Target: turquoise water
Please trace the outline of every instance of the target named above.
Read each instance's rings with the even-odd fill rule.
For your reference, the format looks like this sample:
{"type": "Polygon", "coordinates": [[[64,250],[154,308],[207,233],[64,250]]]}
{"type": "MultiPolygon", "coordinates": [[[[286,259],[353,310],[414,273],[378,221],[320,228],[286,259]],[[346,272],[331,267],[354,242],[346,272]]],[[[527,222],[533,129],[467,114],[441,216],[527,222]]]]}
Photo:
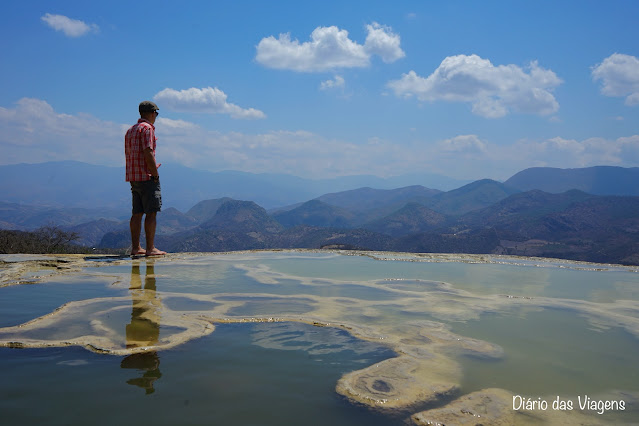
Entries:
{"type": "Polygon", "coordinates": [[[310,334],[311,340],[305,340],[315,327],[300,326],[284,331],[297,336],[300,341],[289,349],[264,348],[258,344],[261,325],[222,325],[211,335],[189,343],[177,349],[135,357],[104,356],[78,348],[32,349],[16,349],[0,348],[0,378],[0,410],[3,424],[40,425],[112,425],[116,424],[191,425],[231,424],[246,425],[328,424],[337,425],[383,425],[402,424],[398,419],[374,413],[348,403],[334,392],[335,383],[344,372],[393,356],[387,349],[358,341],[344,334],[329,353],[321,353],[314,341],[323,337],[310,334]]]}
{"type": "Polygon", "coordinates": [[[0,288],[0,327],[5,327],[19,325],[33,319],[51,312],[67,302],[85,300],[90,298],[116,296],[127,296],[129,293],[128,289],[111,286],[103,280],[84,277],[81,279],[68,282],[54,280],[47,282],[35,284],[14,285],[0,288]]]}
{"type": "MultiPolygon", "coordinates": [[[[520,296],[541,296],[587,300],[601,302],[610,302],[618,299],[639,300],[639,280],[636,273],[624,269],[612,268],[607,271],[598,271],[553,267],[549,264],[539,267],[511,264],[443,262],[382,261],[366,257],[358,256],[318,257],[309,258],[297,257],[284,262],[273,260],[260,262],[278,271],[296,276],[362,281],[389,278],[418,279],[451,283],[454,287],[479,294],[508,294],[520,296]]],[[[602,267],[598,265],[586,265],[591,268],[602,267]]],[[[585,265],[574,265],[581,268],[585,265]]]]}
{"type": "MultiPolygon", "coordinates": [[[[626,411],[594,416],[597,421],[607,424],[639,422],[639,274],[630,268],[553,262],[531,259],[424,259],[407,255],[398,260],[380,260],[373,257],[307,252],[258,252],[254,253],[173,255],[163,259],[79,262],[79,272],[57,273],[32,284],[0,286],[0,343],[10,347],[0,348],[0,410],[10,424],[83,424],[89,416],[95,424],[152,422],[158,424],[403,424],[412,412],[446,405],[458,397],[489,388],[504,389],[513,394],[547,399],[558,395],[574,399],[586,394],[607,398],[626,398],[626,411]],[[394,357],[397,353],[414,354],[426,372],[442,370],[440,378],[456,390],[428,404],[408,399],[403,409],[369,408],[335,391],[341,377],[394,357]]],[[[401,374],[391,368],[379,389],[403,388],[401,374]]],[[[414,377],[427,388],[432,377],[414,377]]]]}
{"type": "Polygon", "coordinates": [[[639,354],[639,339],[618,327],[602,330],[590,328],[585,319],[568,312],[556,309],[549,309],[539,312],[531,312],[521,316],[486,315],[479,320],[456,324],[452,328],[454,332],[497,343],[504,349],[507,356],[498,362],[483,360],[471,357],[461,357],[465,373],[461,388],[468,393],[488,386],[504,388],[521,395],[573,395],[592,394],[606,390],[621,389],[639,391],[639,370],[636,366],[639,354]]]}

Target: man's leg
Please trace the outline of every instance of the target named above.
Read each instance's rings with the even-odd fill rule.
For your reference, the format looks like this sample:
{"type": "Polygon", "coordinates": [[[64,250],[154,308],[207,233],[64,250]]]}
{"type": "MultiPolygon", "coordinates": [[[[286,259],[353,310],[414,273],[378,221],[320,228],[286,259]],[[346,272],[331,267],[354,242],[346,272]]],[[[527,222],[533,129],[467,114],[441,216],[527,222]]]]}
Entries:
{"type": "Polygon", "coordinates": [[[130,226],[131,238],[132,244],[131,255],[143,255],[147,252],[140,246],[140,238],[142,223],[142,219],[143,213],[132,214],[130,221],[130,226]]]}
{"type": "Polygon", "coordinates": [[[146,256],[162,255],[167,253],[154,247],[154,240],[156,229],[156,218],[157,212],[146,213],[145,223],[146,247],[146,256]]]}

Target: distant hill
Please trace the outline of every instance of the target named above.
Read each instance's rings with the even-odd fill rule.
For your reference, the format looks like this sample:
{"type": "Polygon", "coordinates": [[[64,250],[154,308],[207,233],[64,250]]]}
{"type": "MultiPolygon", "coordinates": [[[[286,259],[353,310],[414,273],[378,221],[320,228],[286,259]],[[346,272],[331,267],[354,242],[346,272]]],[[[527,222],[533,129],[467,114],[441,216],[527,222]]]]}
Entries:
{"type": "Polygon", "coordinates": [[[428,188],[418,185],[414,185],[395,189],[375,189],[368,187],[322,195],[317,199],[323,202],[353,211],[364,211],[377,209],[381,206],[391,204],[405,204],[410,201],[421,200],[431,197],[443,191],[428,188]]]}
{"type": "MultiPolygon", "coordinates": [[[[256,249],[295,248],[328,248],[382,250],[417,252],[484,253],[550,257],[608,263],[639,264],[639,197],[599,196],[573,190],[558,195],[536,190],[513,194],[486,207],[471,210],[460,216],[447,216],[418,203],[409,203],[386,217],[364,225],[367,229],[301,225],[285,228],[268,215],[263,208],[252,202],[231,200],[222,204],[213,217],[200,225],[182,232],[157,235],[157,245],[170,251],[226,251],[256,249]]],[[[464,194],[471,194],[461,205],[461,210],[482,204],[467,202],[486,189],[494,197],[504,188],[491,182],[481,182],[460,192],[446,202],[464,200],[464,194]]],[[[128,228],[104,234],[100,247],[120,248],[129,246],[128,228]]],[[[325,212],[336,211],[316,200],[306,207],[318,207],[325,212]]],[[[330,215],[321,219],[330,220],[330,215]]]]}
{"type": "Polygon", "coordinates": [[[596,166],[585,168],[567,169],[540,167],[526,169],[516,174],[507,180],[504,184],[522,191],[527,191],[535,189],[551,193],[560,193],[574,189],[597,195],[626,195],[639,196],[639,168],[627,168],[608,166],[596,166]]]}
{"type": "MultiPolygon", "coordinates": [[[[194,226],[171,233],[166,228],[160,229],[162,218],[158,215],[158,233],[156,237],[156,246],[175,251],[215,251],[249,249],[268,248],[262,241],[269,240],[268,236],[281,231],[283,227],[268,215],[264,209],[252,201],[225,200],[219,207],[214,216],[197,225],[193,217],[182,214],[178,210],[173,211],[169,210],[169,222],[177,220],[180,225],[187,221],[193,221],[194,226]]],[[[130,235],[128,229],[121,229],[105,234],[98,247],[113,248],[122,248],[130,245],[130,235]]],[[[144,231],[141,238],[144,240],[144,231]]]]}
{"type": "Polygon", "coordinates": [[[99,166],[73,161],[64,161],[33,164],[20,164],[0,166],[0,201],[37,206],[46,206],[56,208],[91,208],[96,207],[107,209],[130,206],[130,190],[125,182],[124,168],[99,166]]]}
{"type": "Polygon", "coordinates": [[[363,229],[349,229],[319,228],[313,227],[299,226],[286,230],[279,235],[276,243],[278,247],[287,248],[329,248],[350,250],[354,249],[365,250],[392,250],[394,239],[390,236],[363,229]]]}
{"type": "Polygon", "coordinates": [[[178,232],[182,232],[198,225],[199,221],[195,218],[187,214],[185,214],[174,208],[169,207],[158,213],[157,232],[161,234],[170,234],[178,232]]]}
{"type": "Polygon", "coordinates": [[[506,228],[510,226],[511,222],[518,223],[525,222],[530,224],[542,217],[557,212],[563,211],[575,204],[589,199],[594,196],[581,191],[573,190],[560,194],[552,194],[537,190],[514,194],[502,200],[482,209],[472,211],[460,217],[458,222],[459,226],[470,227],[497,227],[506,228]]]}
{"type": "Polygon", "coordinates": [[[287,228],[302,225],[321,227],[346,228],[352,227],[355,222],[356,216],[355,214],[345,209],[328,204],[316,199],[307,202],[289,211],[280,212],[273,214],[273,218],[287,228]]]}
{"type": "Polygon", "coordinates": [[[64,230],[74,232],[80,237],[73,243],[89,247],[94,247],[99,245],[105,234],[117,231],[124,231],[127,238],[128,243],[130,243],[130,238],[128,230],[128,220],[126,223],[117,221],[102,219],[88,222],[82,224],[69,227],[63,227],[64,230]]]}
{"type": "MultiPolygon", "coordinates": [[[[73,226],[61,226],[65,230],[75,232],[79,235],[79,239],[73,243],[91,247],[98,246],[112,248],[120,248],[125,247],[130,244],[130,236],[129,219],[116,221],[101,219],[73,226]],[[103,243],[104,236],[109,243],[103,243]]],[[[157,230],[157,235],[169,235],[184,232],[196,227],[199,223],[196,219],[184,214],[173,208],[168,208],[158,213],[157,230]]],[[[142,232],[142,237],[144,242],[144,232],[142,232]]]]}
{"type": "MultiPolygon", "coordinates": [[[[123,248],[131,247],[131,239],[130,232],[128,229],[120,228],[104,234],[96,246],[100,248],[114,249],[123,248]]],[[[158,247],[164,247],[160,243],[160,236],[156,234],[155,245],[158,247]]],[[[144,232],[141,232],[141,243],[144,248],[146,242],[144,232]]]]}
{"type": "Polygon", "coordinates": [[[347,245],[358,248],[383,250],[390,248],[390,237],[365,230],[349,229],[322,228],[302,225],[287,229],[268,215],[264,209],[252,202],[231,200],[221,205],[214,217],[196,229],[184,234],[169,237],[165,236],[158,239],[159,244],[165,244],[165,248],[174,251],[222,251],[279,248],[317,248],[327,245],[347,245]]]}
{"type": "MultiPolygon", "coordinates": [[[[222,251],[288,248],[325,248],[386,250],[418,252],[487,253],[552,257],[599,262],[622,263],[639,265],[639,196],[596,195],[596,192],[631,191],[637,170],[607,167],[573,170],[549,169],[530,169],[514,176],[505,183],[484,179],[444,192],[416,185],[390,189],[363,187],[311,197],[306,201],[270,214],[256,201],[239,201],[231,197],[201,198],[184,213],[168,204],[159,215],[156,242],[158,247],[171,251],[222,251]],[[566,191],[521,190],[527,180],[556,188],[571,187],[566,191]]],[[[78,233],[81,245],[118,249],[129,247],[129,196],[123,208],[78,208],[71,205],[30,205],[0,201],[0,226],[4,229],[27,230],[50,224],[78,233]]],[[[254,193],[264,192],[271,201],[280,196],[276,191],[311,182],[293,178],[284,187],[277,183],[282,175],[255,175],[224,172],[216,176],[228,188],[241,181],[254,193]],[[266,181],[253,187],[250,182],[258,176],[266,181]]],[[[57,189],[64,187],[62,194],[70,195],[67,186],[82,190],[85,184],[71,185],[72,174],[60,173],[59,164],[51,170],[49,190],[37,188],[36,195],[53,200],[57,189]]],[[[186,198],[207,192],[208,172],[191,173],[181,170],[186,174],[172,183],[184,182],[183,194],[186,198]],[[197,185],[184,179],[195,178],[197,185]]],[[[92,171],[80,163],[66,162],[62,164],[86,173],[92,171]]],[[[166,168],[164,176],[171,177],[171,168],[166,168]]],[[[12,187],[9,194],[18,194],[12,187]]],[[[89,202],[96,203],[91,194],[89,202]]]]}
{"type": "Polygon", "coordinates": [[[216,214],[210,219],[202,223],[199,228],[206,230],[215,230],[239,232],[252,232],[275,233],[282,230],[283,226],[269,216],[265,209],[251,201],[246,201],[230,200],[223,203],[217,210],[216,214]]]}
{"type": "Polygon", "coordinates": [[[443,226],[447,222],[448,217],[424,206],[418,203],[411,202],[407,204],[402,208],[391,214],[385,217],[363,225],[363,228],[396,237],[426,232],[443,226]]]}
{"type": "Polygon", "coordinates": [[[559,234],[561,240],[580,244],[587,253],[578,257],[589,259],[600,262],[639,264],[639,197],[604,196],[606,197],[594,197],[573,205],[564,211],[550,215],[549,222],[560,227],[562,232],[553,232],[554,236],[559,234]]]}
{"type": "Polygon", "coordinates": [[[423,204],[429,199],[434,196],[441,193],[441,190],[427,188],[419,185],[410,186],[394,189],[376,189],[365,187],[352,190],[333,193],[323,195],[317,199],[327,204],[342,208],[355,214],[354,225],[360,225],[378,219],[382,218],[396,211],[401,208],[406,204],[412,202],[423,204]]]}
{"type": "Polygon", "coordinates": [[[472,254],[493,253],[498,253],[501,246],[501,238],[497,231],[493,228],[481,228],[458,234],[437,232],[428,232],[409,235],[399,238],[394,241],[393,250],[405,252],[434,253],[468,253],[472,254]]]}
{"type": "MultiPolygon", "coordinates": [[[[293,210],[281,213],[279,218],[288,228],[267,214],[265,209],[250,201],[227,200],[221,203],[213,217],[203,222],[199,226],[188,231],[170,235],[162,235],[157,237],[158,244],[171,251],[223,251],[278,248],[318,248],[324,246],[382,250],[388,249],[392,244],[392,238],[369,230],[359,229],[339,229],[332,225],[339,223],[352,215],[344,210],[324,203],[318,200],[312,200],[293,210]],[[315,222],[315,226],[292,222],[315,222]]],[[[112,233],[104,237],[102,244],[106,247],[114,247],[118,244],[129,244],[122,234],[112,233]]],[[[210,206],[217,203],[207,203],[210,206]]]]}
{"type": "MultiPolygon", "coordinates": [[[[253,201],[268,209],[277,208],[316,198],[324,194],[348,190],[367,186],[386,189],[416,184],[427,184],[431,182],[441,189],[451,189],[467,182],[430,174],[400,176],[385,178],[364,175],[317,179],[306,179],[284,174],[258,174],[235,171],[211,172],[193,169],[176,164],[164,162],[160,169],[164,206],[186,211],[200,201],[227,197],[253,201]]],[[[112,167],[92,165],[75,161],[61,161],[32,164],[0,165],[0,201],[13,203],[60,208],[78,207],[83,208],[122,208],[128,211],[130,204],[130,189],[125,180],[124,167],[112,167]]]]}
{"type": "Polygon", "coordinates": [[[536,190],[514,195],[490,207],[472,212],[464,216],[451,228],[450,233],[462,237],[466,234],[473,235],[482,229],[493,231],[499,242],[493,249],[494,252],[519,255],[556,257],[597,262],[627,263],[636,264],[639,260],[639,197],[597,196],[574,190],[559,194],[551,194],[536,190]]]}
{"type": "Polygon", "coordinates": [[[187,211],[186,215],[191,217],[198,221],[198,222],[202,222],[212,218],[216,213],[218,209],[221,205],[227,201],[231,201],[232,199],[228,197],[218,199],[204,200],[199,202],[187,211]]]}
{"type": "Polygon", "coordinates": [[[425,205],[438,212],[447,215],[460,216],[471,211],[487,207],[506,198],[511,195],[520,191],[505,184],[489,179],[483,179],[466,185],[457,189],[435,195],[428,200],[425,205]]]}
{"type": "Polygon", "coordinates": [[[95,220],[100,219],[105,219],[113,221],[118,221],[123,219],[127,215],[126,211],[122,211],[117,209],[106,209],[98,208],[90,209],[65,207],[60,208],[37,206],[3,202],[0,201],[0,221],[5,223],[4,229],[29,230],[33,230],[46,225],[51,224],[62,227],[71,227],[95,220]]]}

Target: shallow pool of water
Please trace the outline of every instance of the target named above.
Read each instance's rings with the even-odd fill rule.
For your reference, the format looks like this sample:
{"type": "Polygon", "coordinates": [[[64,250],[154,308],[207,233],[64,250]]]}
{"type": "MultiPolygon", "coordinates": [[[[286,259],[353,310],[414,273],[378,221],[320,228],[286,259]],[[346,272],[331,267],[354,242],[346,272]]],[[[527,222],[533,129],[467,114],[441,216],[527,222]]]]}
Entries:
{"type": "MultiPolygon", "coordinates": [[[[24,281],[13,277],[0,290],[0,409],[11,424],[81,424],[88,418],[100,424],[148,422],[163,424],[195,424],[299,424],[322,418],[321,424],[403,424],[412,413],[424,411],[435,421],[455,423],[436,410],[469,413],[482,408],[454,407],[468,396],[486,397],[488,387],[504,390],[500,401],[485,399],[499,420],[517,414],[509,424],[578,424],[589,421],[610,424],[639,422],[639,274],[631,268],[514,258],[389,255],[289,251],[220,254],[177,254],[158,259],[69,260],[70,269],[41,274],[35,261],[23,270],[24,281]],[[575,401],[587,394],[603,400],[624,399],[625,409],[598,414],[587,409],[561,413],[505,408],[517,394],[548,401],[558,396],[575,401]]],[[[0,274],[16,273],[5,264],[0,274]]]]}
{"type": "Polygon", "coordinates": [[[105,356],[77,348],[33,349],[17,349],[0,348],[0,378],[0,410],[3,424],[93,425],[138,424],[169,425],[249,424],[270,425],[301,424],[363,425],[401,425],[400,419],[383,415],[349,403],[334,392],[335,383],[343,373],[394,356],[392,352],[380,346],[357,340],[340,331],[338,336],[321,334],[324,330],[308,325],[264,324],[222,325],[212,334],[175,349],[125,357],[105,356]]]}
{"type": "Polygon", "coordinates": [[[486,315],[477,320],[453,325],[452,330],[457,333],[496,343],[504,349],[506,356],[499,360],[483,360],[475,357],[460,357],[465,372],[461,388],[467,392],[479,390],[488,386],[508,389],[519,395],[572,395],[591,394],[608,390],[624,390],[639,391],[639,368],[632,367],[639,355],[639,340],[619,327],[603,329],[593,328],[585,319],[570,312],[559,309],[546,309],[519,315],[486,315]]]}

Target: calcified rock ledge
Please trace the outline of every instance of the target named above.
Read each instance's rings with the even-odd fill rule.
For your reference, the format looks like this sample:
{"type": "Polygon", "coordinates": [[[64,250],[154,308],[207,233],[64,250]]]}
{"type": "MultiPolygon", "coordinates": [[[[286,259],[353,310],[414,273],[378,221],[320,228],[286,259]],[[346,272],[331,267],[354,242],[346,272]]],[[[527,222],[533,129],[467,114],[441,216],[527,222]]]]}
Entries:
{"type": "MultiPolygon", "coordinates": [[[[498,426],[523,425],[540,425],[544,424],[559,425],[601,426],[613,424],[610,420],[594,414],[586,414],[579,410],[562,411],[552,409],[531,411],[513,410],[513,394],[503,389],[491,388],[467,394],[448,404],[443,407],[423,411],[412,415],[411,420],[414,425],[423,426],[443,426],[448,425],[471,426],[485,425],[498,426]]],[[[616,392],[596,396],[602,400],[617,400],[622,399],[635,405],[639,397],[639,393],[626,393],[616,392]]],[[[545,396],[540,398],[551,402],[556,396],[545,396]]]]}
{"type": "MultiPolygon", "coordinates": [[[[349,287],[353,282],[325,278],[299,277],[272,270],[268,266],[241,263],[247,260],[259,259],[263,252],[248,251],[229,253],[181,253],[150,260],[110,258],[108,262],[76,255],[42,256],[0,256],[0,287],[43,282],[61,277],[67,282],[89,278],[117,288],[129,289],[132,296],[104,297],[66,303],[50,313],[17,326],[0,328],[0,347],[46,347],[79,346],[95,352],[120,356],[172,348],[213,332],[216,324],[250,322],[296,322],[344,329],[356,337],[386,345],[398,356],[342,376],[335,391],[352,401],[382,410],[413,410],[426,403],[433,406],[451,401],[445,406],[414,414],[411,419],[416,424],[504,424],[560,421],[567,424],[583,424],[584,416],[577,412],[566,414],[559,420],[521,413],[512,409],[512,393],[499,389],[491,389],[460,396],[461,369],[454,357],[459,354],[498,359],[503,356],[503,349],[491,343],[454,334],[442,322],[422,320],[391,321],[383,315],[390,310],[400,310],[404,314],[428,312],[432,318],[440,320],[460,320],[477,319],[483,312],[504,313],[525,309],[561,308],[571,310],[599,327],[621,327],[639,338],[639,303],[635,301],[620,301],[605,304],[578,300],[541,297],[516,297],[505,295],[476,295],[442,282],[395,279],[390,286],[388,280],[357,281],[357,285],[371,292],[382,292],[386,296],[371,300],[343,296],[333,297],[314,294],[286,295],[269,293],[272,288],[294,280],[301,288],[312,289],[327,285],[349,287]],[[142,289],[128,274],[110,272],[108,266],[152,262],[156,265],[183,266],[189,271],[213,258],[230,262],[234,268],[263,286],[263,292],[198,294],[142,289]],[[122,333],[122,325],[112,319],[130,317],[131,309],[139,313],[137,320],[157,326],[157,334],[152,337],[122,333]],[[169,308],[178,300],[185,306],[193,305],[193,310],[169,308]],[[423,284],[424,289],[417,290],[402,286],[405,282],[423,284]],[[106,266],[88,273],[87,266],[106,266]],[[159,323],[167,331],[160,335],[159,323]]],[[[486,255],[448,255],[371,252],[331,252],[307,250],[269,251],[293,258],[298,253],[312,253],[367,256],[380,261],[500,263],[532,266],[600,270],[618,269],[635,270],[615,265],[602,265],[563,261],[486,255]]],[[[589,415],[587,424],[598,424],[589,415]]]]}

